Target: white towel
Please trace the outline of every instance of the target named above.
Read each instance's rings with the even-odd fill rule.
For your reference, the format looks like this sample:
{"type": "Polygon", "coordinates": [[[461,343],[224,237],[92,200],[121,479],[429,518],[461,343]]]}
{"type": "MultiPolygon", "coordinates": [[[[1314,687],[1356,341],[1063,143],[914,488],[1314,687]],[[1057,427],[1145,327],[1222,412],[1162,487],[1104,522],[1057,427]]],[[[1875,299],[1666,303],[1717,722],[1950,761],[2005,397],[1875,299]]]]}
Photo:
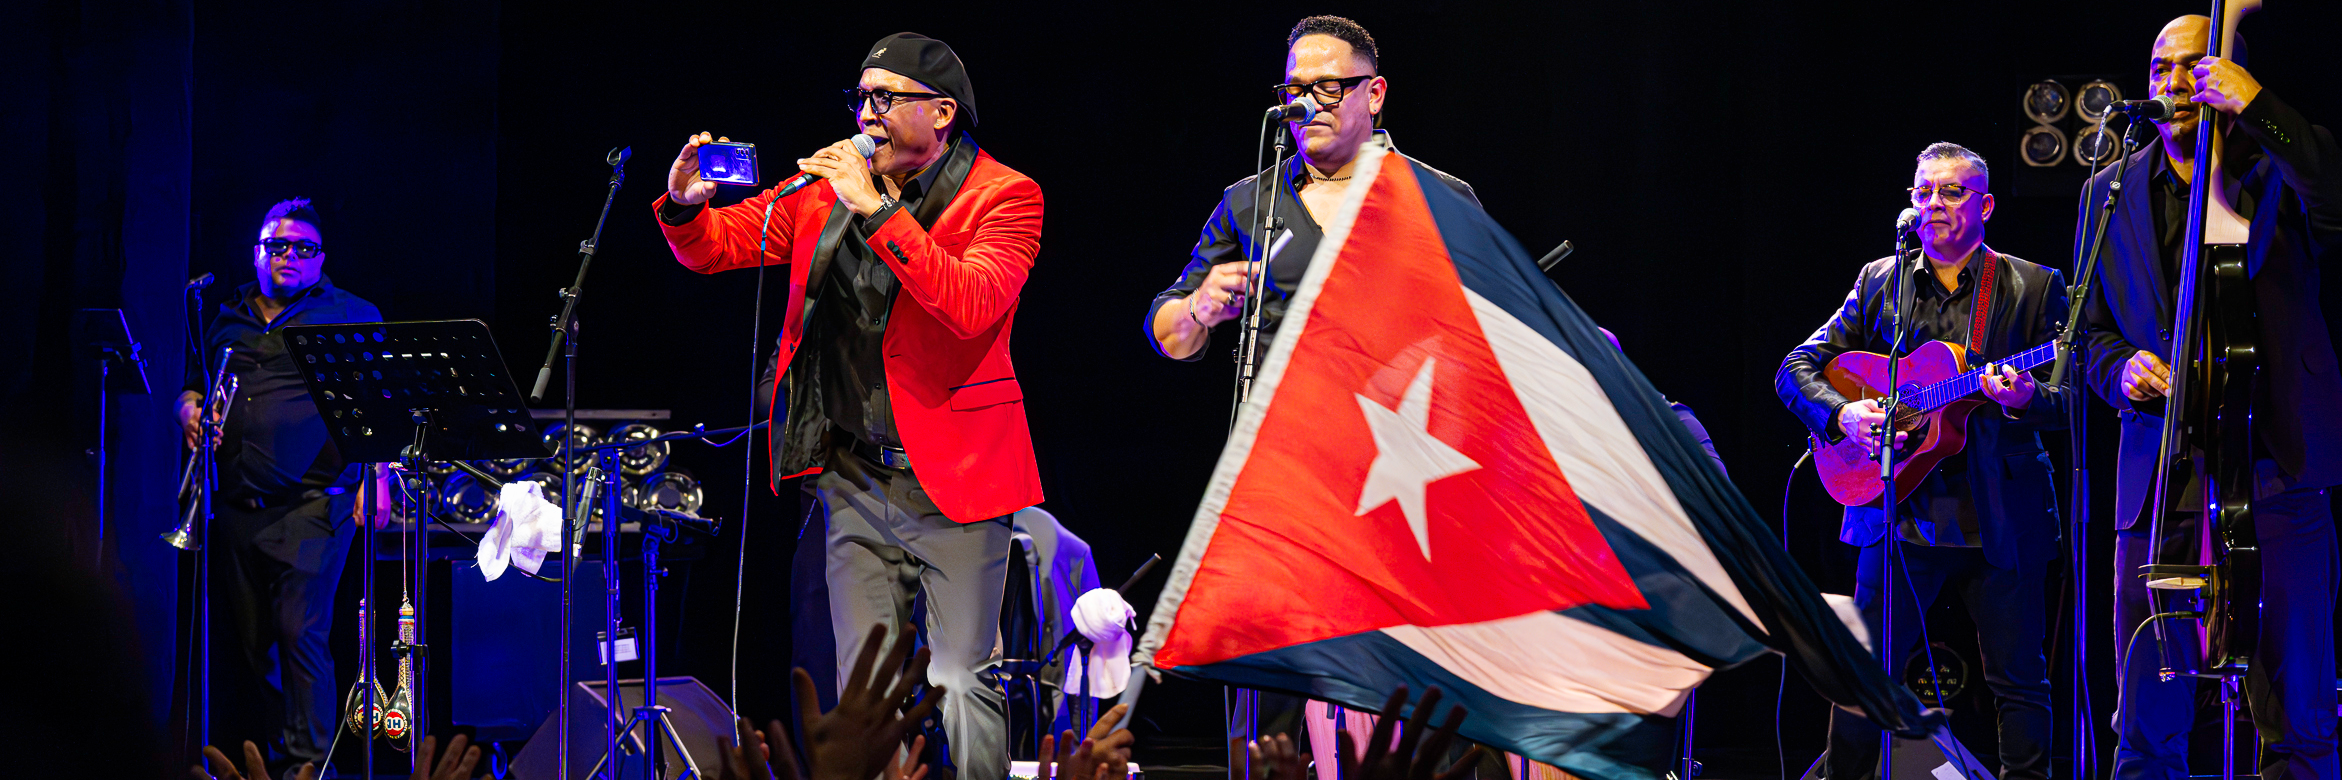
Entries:
{"type": "Polygon", "coordinates": [[[560,508],[543,499],[540,486],[537,482],[516,480],[504,484],[500,493],[498,515],[478,547],[476,558],[486,581],[492,581],[501,576],[509,563],[533,575],[537,572],[547,553],[559,549],[562,523],[560,508]]]}
{"type": "Polygon", "coordinates": [[[1084,664],[1068,664],[1064,691],[1080,693],[1085,665],[1090,679],[1088,695],[1098,698],[1111,698],[1119,695],[1127,685],[1131,671],[1130,658],[1134,641],[1125,625],[1135,617],[1135,611],[1119,593],[1111,589],[1097,588],[1085,593],[1077,599],[1070,613],[1075,629],[1094,644],[1084,664]]]}

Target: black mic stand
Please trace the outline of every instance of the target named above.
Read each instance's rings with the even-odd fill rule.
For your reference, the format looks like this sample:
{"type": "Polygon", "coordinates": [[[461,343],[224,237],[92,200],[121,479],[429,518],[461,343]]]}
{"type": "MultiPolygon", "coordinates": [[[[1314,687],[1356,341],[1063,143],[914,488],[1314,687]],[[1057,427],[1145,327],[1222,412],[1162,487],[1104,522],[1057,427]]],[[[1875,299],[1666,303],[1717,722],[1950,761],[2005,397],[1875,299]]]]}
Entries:
{"type": "MultiPolygon", "coordinates": [[[[1265,295],[1268,285],[1270,242],[1284,223],[1275,213],[1286,187],[1285,172],[1288,133],[1280,126],[1276,131],[1272,164],[1262,175],[1275,178],[1269,183],[1268,200],[1264,205],[1260,199],[1261,183],[1256,177],[1253,189],[1258,222],[1253,226],[1252,257],[1249,261],[1238,345],[1235,354],[1237,373],[1230,415],[1230,430],[1234,429],[1252,389],[1258,361],[1259,336],[1265,321],[1265,295]]],[[[1231,732],[1236,734],[1239,727],[1249,739],[1257,737],[1258,692],[1248,689],[1235,689],[1233,702],[1223,701],[1231,732]]],[[[1232,778],[1241,767],[1241,761],[1233,754],[1230,760],[1232,778]]],[[[1264,131],[1273,118],[1263,116],[1264,131]]]]}
{"type": "MultiPolygon", "coordinates": [[[[630,146],[612,151],[605,159],[612,169],[605,201],[591,237],[580,245],[580,263],[572,285],[561,291],[563,310],[551,321],[551,341],[529,396],[530,403],[540,403],[544,399],[556,359],[565,362],[564,425],[560,456],[565,465],[573,458],[571,434],[576,428],[576,377],[575,312],[611,206],[624,181],[624,165],[631,152],[630,146]]],[[[565,572],[559,618],[561,624],[557,716],[559,723],[569,723],[570,697],[568,693],[572,587],[568,573],[575,571],[575,554],[564,555],[565,572]]],[[[579,511],[580,503],[573,500],[579,489],[566,466],[563,473],[563,505],[565,517],[579,511]]],[[[557,776],[569,778],[569,740],[558,740],[557,776]]],[[[564,541],[564,548],[573,552],[578,545],[574,531],[564,541]]],[[[579,526],[574,520],[565,525],[573,529],[579,526]]]]}
{"type": "Polygon", "coordinates": [[[1231,430],[1249,396],[1256,376],[1260,333],[1265,324],[1265,294],[1268,287],[1270,245],[1284,221],[1275,213],[1287,186],[1284,168],[1289,135],[1280,127],[1275,134],[1271,171],[1273,175],[1266,205],[1259,199],[1260,181],[1255,179],[1255,208],[1259,221],[1254,225],[1253,258],[1247,277],[1236,358],[1238,364],[1234,403],[1231,410],[1231,430]]]}
{"type": "MultiPolygon", "coordinates": [[[[636,513],[621,503],[621,454],[628,449],[673,441],[700,439],[748,432],[767,426],[769,422],[738,428],[710,431],[702,429],[641,440],[620,441],[573,449],[597,460],[588,472],[587,490],[592,493],[598,486],[603,538],[601,551],[605,592],[605,629],[602,641],[606,689],[610,703],[605,720],[605,754],[586,774],[599,774],[608,766],[610,778],[620,775],[621,736],[631,736],[638,725],[651,731],[637,742],[636,753],[648,750],[648,777],[666,778],[667,760],[663,748],[672,748],[686,770],[676,780],[704,780],[705,775],[672,722],[672,710],[658,703],[657,652],[657,596],[659,578],[665,575],[658,558],[661,543],[674,540],[682,529],[696,530],[713,537],[716,533],[715,524],[693,516],[656,510],[641,511],[638,521],[642,534],[643,631],[637,638],[638,655],[642,662],[643,685],[641,702],[621,724],[618,717],[624,704],[617,671],[617,646],[621,617],[618,554],[622,521],[636,513]]],[[[580,520],[587,511],[594,498],[580,504],[580,520]]]]}
{"type": "MultiPolygon", "coordinates": [[[[1892,645],[1895,610],[1893,605],[1900,538],[1896,522],[1898,499],[1895,481],[1896,435],[1895,417],[1901,403],[1903,390],[1899,378],[1901,358],[1909,324],[1901,305],[1910,282],[1904,250],[1910,234],[1898,224],[1894,242],[1889,308],[1893,333],[1888,349],[1887,366],[1889,391],[1882,407],[1886,420],[1877,427],[1877,451],[1882,489],[1880,501],[1883,518],[1882,553],[1882,618],[1879,636],[1875,638],[1884,670],[1890,679],[1898,677],[1896,669],[1900,656],[1892,645]]],[[[1891,780],[1893,733],[1875,720],[1881,731],[1877,775],[1878,780],[1891,780]]]]}
{"type": "MultiPolygon", "coordinates": [[[[2089,591],[2081,577],[2087,562],[2087,524],[2090,482],[2088,462],[2087,407],[2081,401],[2082,378],[2075,376],[2070,383],[2075,394],[2069,404],[2069,453],[2071,480],[2069,507],[2069,544],[2072,550],[2075,599],[2074,607],[2076,696],[2073,759],[2079,776],[2088,776],[2079,769],[2095,766],[2094,721],[2086,690],[2088,651],[2087,633],[2080,628],[2088,623],[2089,591]]],[[[2072,286],[2068,288],[2069,314],[2058,336],[2057,358],[2043,387],[2055,393],[2068,390],[2066,373],[2079,341],[2084,310],[2092,293],[2107,228],[2121,195],[2130,157],[2137,143],[2132,136],[2141,123],[2134,120],[2125,128],[2107,191],[2090,231],[2091,243],[2078,257],[2072,286]]],[[[2082,197],[2087,198],[2089,189],[2086,183],[2082,197]]]]}

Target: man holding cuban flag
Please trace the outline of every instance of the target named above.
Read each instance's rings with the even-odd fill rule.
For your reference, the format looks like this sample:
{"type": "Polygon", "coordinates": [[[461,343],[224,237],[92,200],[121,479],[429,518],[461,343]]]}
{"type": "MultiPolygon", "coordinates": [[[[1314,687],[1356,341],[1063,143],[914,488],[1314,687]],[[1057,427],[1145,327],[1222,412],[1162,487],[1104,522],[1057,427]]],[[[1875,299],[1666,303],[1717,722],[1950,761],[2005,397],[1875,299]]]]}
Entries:
{"type": "Polygon", "coordinates": [[[1289,691],[1373,711],[1397,690],[1438,688],[1468,712],[1461,736],[1590,778],[1655,778],[1665,769],[1682,701],[1713,672],[1777,651],[1826,697],[1903,735],[1919,737],[1941,721],[1888,679],[1649,384],[1569,299],[1541,275],[1530,256],[1481,210],[1406,157],[1365,148],[1352,186],[1329,223],[1228,444],[1136,652],[1141,665],[1248,687],[1289,691]]]}

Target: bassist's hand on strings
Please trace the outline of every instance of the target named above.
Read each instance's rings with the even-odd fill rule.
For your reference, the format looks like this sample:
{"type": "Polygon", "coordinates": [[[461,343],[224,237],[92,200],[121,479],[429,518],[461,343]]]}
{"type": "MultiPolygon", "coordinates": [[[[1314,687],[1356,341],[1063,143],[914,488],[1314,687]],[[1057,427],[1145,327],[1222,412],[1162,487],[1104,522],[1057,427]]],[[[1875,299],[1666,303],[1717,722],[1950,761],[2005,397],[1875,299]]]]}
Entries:
{"type": "MultiPolygon", "coordinates": [[[[1887,418],[1880,405],[1875,399],[1864,399],[1847,403],[1840,408],[1838,415],[1838,425],[1844,434],[1858,443],[1867,451],[1875,452],[1878,447],[1877,429],[1885,423],[1887,418]]],[[[1895,444],[1899,448],[1907,442],[1908,432],[1896,431],[1895,444]]]]}
{"type": "Polygon", "coordinates": [[[2242,66],[2226,58],[2207,56],[2197,60],[2192,69],[2195,91],[2191,101],[2221,112],[2234,115],[2244,110],[2257,96],[2261,88],[2256,79],[2242,66]]]}
{"type": "Polygon", "coordinates": [[[2121,387],[2126,397],[2135,402],[2151,401],[2165,397],[2170,391],[2170,368],[2162,359],[2151,353],[2143,350],[2134,353],[2124,364],[2120,378],[2121,387]]]}

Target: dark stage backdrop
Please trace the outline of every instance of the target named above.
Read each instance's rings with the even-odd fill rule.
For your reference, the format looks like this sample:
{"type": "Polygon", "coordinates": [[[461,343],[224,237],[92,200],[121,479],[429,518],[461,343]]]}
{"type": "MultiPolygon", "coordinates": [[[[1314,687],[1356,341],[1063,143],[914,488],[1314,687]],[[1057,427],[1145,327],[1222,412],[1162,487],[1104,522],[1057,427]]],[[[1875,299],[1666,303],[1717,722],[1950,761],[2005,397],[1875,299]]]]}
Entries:
{"type": "MultiPolygon", "coordinates": [[[[1944,139],[1985,154],[2003,183],[2018,179],[2019,94],[2045,74],[2112,73],[2133,97],[2144,92],[2148,43],[2162,23],[2200,3],[1996,3],[1945,9],[1776,3],[1647,4],[1630,8],[1558,5],[1227,3],[1134,15],[1099,6],[910,6],[831,19],[769,5],[711,6],[688,14],[611,4],[503,11],[498,141],[497,327],[508,343],[535,344],[600,200],[605,151],[630,144],[637,155],[592,282],[579,395],[584,406],[672,406],[681,420],[728,424],[744,420],[754,274],[696,275],[673,263],[648,212],[684,137],[703,130],[758,144],[771,180],[796,157],[854,132],[838,96],[872,39],[906,28],[950,41],[968,64],[987,122],[974,133],[999,160],[1038,179],[1049,199],[1044,245],[1018,317],[1016,351],[1052,511],[1092,542],[1110,580],[1153,553],[1175,554],[1223,439],[1232,370],[1226,337],[1195,365],[1158,358],[1140,330],[1147,299],[1178,273],[1218,190],[1253,170],[1256,114],[1280,74],[1284,31],[1306,13],[1348,14],[1376,33],[1392,88],[1386,125],[1402,149],[1473,183],[1488,210],[1535,251],[1571,239],[1580,250],[1555,276],[1569,293],[1615,333],[1659,388],[1698,410],[1751,502],[1773,516],[1802,432],[1772,395],[1779,358],[1837,305],[1862,262],[1880,256],[1919,148],[1944,139]]],[[[781,711],[785,554],[799,526],[795,498],[773,499],[759,487],[751,509],[741,706],[752,713],[781,711]]],[[[2342,122],[2341,79],[2323,38],[2338,28],[2333,10],[2284,5],[2248,22],[2262,79],[2320,122],[2342,122]]],[[[1763,722],[1779,666],[1768,660],[1720,675],[1705,691],[1702,752],[1739,772],[1770,772],[1774,752],[1763,722]]],[[[2069,266],[2074,207],[2069,195],[2000,198],[1991,245],[2052,266],[2069,266]]],[[[1790,543],[1820,583],[1850,593],[1850,555],[1833,541],[1837,512],[1805,476],[1792,500],[1790,543]]],[[[1143,718],[1164,732],[1208,738],[1219,724],[1217,687],[1174,683],[1149,696],[1143,718]]],[[[1825,705],[1792,680],[1783,722],[1791,772],[1818,754],[1825,705]]],[[[729,635],[720,620],[694,619],[686,658],[700,676],[721,680],[729,635]]],[[[731,584],[704,566],[691,591],[694,616],[724,616],[731,584]]],[[[1964,723],[1990,761],[1988,703],[1968,701],[1964,723]]],[[[2084,629],[2103,649],[2106,619],[2094,616],[2084,629]]],[[[1150,608],[1156,582],[1131,599],[1150,608]]],[[[710,497],[726,513],[734,490],[710,497]]]]}
{"type": "MultiPolygon", "coordinates": [[[[1764,515],[1775,515],[1802,432],[1771,394],[1774,367],[1839,302],[1861,263],[1881,255],[1918,149],[1944,139],[1985,154],[2002,193],[1988,240],[1996,248],[2056,267],[2071,265],[2073,195],[2017,196],[2021,89],[2044,74],[2111,73],[2132,97],[2143,93],[2149,40],[2163,22],[2202,2],[1970,3],[1957,8],[1718,1],[1670,4],[1208,3],[1139,12],[1114,5],[903,4],[820,13],[802,4],[456,4],[199,7],[195,22],[191,269],[246,282],[249,230],[271,200],[305,193],[323,206],[334,278],[398,318],[479,317],[490,320],[516,373],[529,374],[605,192],[607,150],[632,146],[631,178],[615,205],[582,309],[580,406],[672,408],[679,424],[735,425],[747,420],[754,274],[695,275],[672,261],[649,209],[681,140],[702,129],[759,145],[771,181],[796,157],[854,132],[839,94],[872,40],[905,29],[949,40],[969,65],[987,123],[975,134],[997,159],[1038,179],[1049,199],[1043,248],[1020,311],[1015,348],[1052,511],[1092,543],[1110,580],[1153,553],[1174,555],[1223,439],[1232,370],[1225,337],[1200,364],[1165,361],[1150,350],[1139,322],[1149,297],[1174,279],[1219,189],[1252,171],[1258,114],[1280,72],[1284,31],[1307,13],[1348,14],[1377,34],[1392,87],[1387,123],[1401,149],[1472,183],[1490,212],[1536,252],[1569,238],[1580,248],[1555,277],[1626,349],[1661,390],[1699,411],[1739,485],[1764,515]]],[[[740,705],[759,720],[786,711],[787,560],[801,519],[794,495],[775,498],[758,484],[749,507],[740,705]]],[[[2332,7],[2286,2],[2247,21],[2258,76],[2317,122],[2342,123],[2342,72],[2329,52],[2342,18],[2332,7]]],[[[1702,754],[1733,775],[1769,774],[1775,758],[1764,718],[1779,665],[1762,661],[1722,674],[1702,692],[1702,754]]],[[[735,521],[684,587],[683,652],[668,662],[724,691],[729,674],[732,554],[743,524],[735,521]]],[[[1790,497],[1788,543],[1826,590],[1852,587],[1833,507],[1805,475],[1790,497]]],[[[1193,738],[1217,733],[1219,688],[1174,682],[1147,697],[1145,728],[1193,738]]],[[[1791,680],[1783,724],[1791,772],[1818,754],[1825,705],[1791,680]]],[[[714,515],[742,518],[738,449],[693,455],[714,515]]],[[[785,281],[773,275],[760,346],[769,345],[785,281]]],[[[2096,614],[2081,630],[2104,650],[2107,619],[2096,614]]],[[[1160,577],[1131,598],[1148,609],[1160,577]]]]}

